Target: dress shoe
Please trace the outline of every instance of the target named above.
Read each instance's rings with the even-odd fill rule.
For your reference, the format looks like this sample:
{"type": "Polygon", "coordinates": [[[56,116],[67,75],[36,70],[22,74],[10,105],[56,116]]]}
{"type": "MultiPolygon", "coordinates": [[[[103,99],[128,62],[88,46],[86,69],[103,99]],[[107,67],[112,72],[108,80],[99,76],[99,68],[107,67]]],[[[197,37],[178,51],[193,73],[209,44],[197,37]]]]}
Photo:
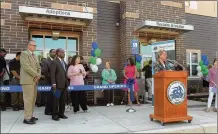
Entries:
{"type": "Polygon", "coordinates": [[[206,108],[205,111],[206,112],[210,112],[210,108],[206,108]]]}
{"type": "Polygon", "coordinates": [[[38,118],[34,117],[32,117],[31,120],[36,121],[38,121],[38,118]]]}
{"type": "Polygon", "coordinates": [[[13,107],[13,111],[19,111],[19,108],[17,107],[13,107]]]}
{"type": "Polygon", "coordinates": [[[31,120],[26,120],[24,119],[23,123],[26,124],[35,124],[36,122],[34,120],[30,119],[31,120]]]}
{"type": "Polygon", "coordinates": [[[37,107],[41,107],[41,104],[37,103],[36,105],[37,107]]]}
{"type": "Polygon", "coordinates": [[[213,111],[216,112],[217,112],[217,108],[214,108],[213,111]]]}
{"type": "Polygon", "coordinates": [[[60,121],[59,116],[54,116],[53,115],[52,120],[59,121],[60,121]]]}
{"type": "Polygon", "coordinates": [[[20,105],[22,106],[19,106],[19,110],[24,110],[24,106],[20,105]]]}
{"type": "Polygon", "coordinates": [[[1,111],[6,111],[6,107],[1,107],[1,111]]]}
{"type": "Polygon", "coordinates": [[[68,119],[68,117],[64,115],[60,115],[59,118],[66,119],[68,119]]]}
{"type": "Polygon", "coordinates": [[[52,115],[51,111],[50,113],[45,113],[45,115],[52,115]]]}

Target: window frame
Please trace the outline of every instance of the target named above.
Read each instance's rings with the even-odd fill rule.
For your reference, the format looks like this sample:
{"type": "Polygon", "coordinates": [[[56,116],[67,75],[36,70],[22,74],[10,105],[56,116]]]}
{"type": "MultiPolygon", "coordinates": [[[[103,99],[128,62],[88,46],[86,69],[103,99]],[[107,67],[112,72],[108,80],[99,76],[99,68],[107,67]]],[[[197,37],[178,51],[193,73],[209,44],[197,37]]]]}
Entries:
{"type": "Polygon", "coordinates": [[[197,76],[194,75],[193,77],[192,72],[192,65],[198,65],[199,61],[200,63],[201,57],[201,50],[197,49],[186,49],[186,65],[189,66],[190,64],[189,71],[189,78],[200,78],[196,75],[197,76]],[[192,61],[191,57],[193,53],[197,53],[198,55],[198,63],[192,63],[192,61]],[[189,54],[189,62],[188,64],[187,54],[189,54]]]}
{"type": "MultiPolygon", "coordinates": [[[[65,58],[67,62],[68,57],[67,53],[70,52],[74,52],[79,55],[80,53],[80,46],[79,48],[80,42],[79,43],[80,39],[80,33],[78,32],[62,31],[60,31],[60,33],[59,37],[66,37],[66,44],[64,44],[66,49],[65,52],[66,50],[66,56],[65,58]],[[68,51],[68,38],[75,39],[76,41],[76,49],[78,50],[74,51],[68,51]]],[[[53,36],[52,34],[52,30],[42,30],[34,29],[30,29],[30,38],[31,40],[34,35],[37,36],[43,36],[43,49],[36,49],[36,51],[41,51],[43,52],[43,56],[44,58],[45,52],[46,52],[50,51],[46,49],[45,38],[47,36],[53,36]]]]}

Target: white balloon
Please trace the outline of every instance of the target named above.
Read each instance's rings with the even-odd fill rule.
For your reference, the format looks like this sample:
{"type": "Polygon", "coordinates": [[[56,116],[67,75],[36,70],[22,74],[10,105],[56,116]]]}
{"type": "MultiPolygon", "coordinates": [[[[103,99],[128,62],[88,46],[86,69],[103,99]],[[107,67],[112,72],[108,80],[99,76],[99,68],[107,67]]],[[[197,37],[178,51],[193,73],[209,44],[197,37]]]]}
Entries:
{"type": "Polygon", "coordinates": [[[92,65],[92,69],[91,67],[92,71],[93,72],[95,73],[98,72],[98,66],[96,65],[92,65]]]}
{"type": "Polygon", "coordinates": [[[96,61],[96,65],[100,65],[102,62],[103,61],[99,58],[97,58],[96,61]]]}
{"type": "Polygon", "coordinates": [[[198,72],[201,72],[201,66],[197,66],[197,68],[196,68],[198,72]]]}
{"type": "Polygon", "coordinates": [[[90,68],[92,68],[93,64],[90,64],[90,68]]]}
{"type": "Polygon", "coordinates": [[[203,78],[203,73],[202,72],[198,72],[197,76],[201,78],[202,76],[203,78]]]}

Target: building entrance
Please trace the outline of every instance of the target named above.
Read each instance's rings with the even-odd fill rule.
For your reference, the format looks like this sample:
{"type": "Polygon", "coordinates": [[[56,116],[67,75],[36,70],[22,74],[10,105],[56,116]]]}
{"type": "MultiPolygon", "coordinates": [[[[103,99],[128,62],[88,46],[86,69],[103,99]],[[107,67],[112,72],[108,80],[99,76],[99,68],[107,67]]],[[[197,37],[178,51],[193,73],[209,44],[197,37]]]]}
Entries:
{"type": "Polygon", "coordinates": [[[42,58],[47,58],[49,55],[49,50],[52,49],[56,49],[61,48],[65,50],[65,61],[67,62],[68,57],[75,56],[73,55],[79,54],[79,49],[78,44],[79,34],[70,32],[60,31],[42,31],[32,30],[31,33],[31,39],[36,41],[36,45],[37,45],[35,53],[39,60],[40,62],[42,58]]]}

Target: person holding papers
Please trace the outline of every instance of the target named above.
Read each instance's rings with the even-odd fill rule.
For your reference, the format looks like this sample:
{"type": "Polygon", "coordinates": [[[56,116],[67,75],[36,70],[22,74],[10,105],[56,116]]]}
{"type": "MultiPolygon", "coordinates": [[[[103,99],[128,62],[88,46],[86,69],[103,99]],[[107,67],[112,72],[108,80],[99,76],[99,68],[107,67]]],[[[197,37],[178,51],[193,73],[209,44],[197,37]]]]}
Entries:
{"type": "MultiPolygon", "coordinates": [[[[70,85],[84,85],[84,78],[86,75],[85,69],[84,68],[82,64],[80,64],[81,62],[80,56],[75,55],[72,59],[71,64],[69,67],[67,75],[68,75],[68,78],[70,78],[70,85]]],[[[84,112],[89,112],[86,103],[86,93],[83,91],[73,91],[72,90],[71,95],[72,104],[74,108],[74,112],[75,114],[79,112],[79,104],[84,112]]]]}
{"type": "Polygon", "coordinates": [[[57,57],[53,60],[51,62],[50,68],[51,82],[53,94],[53,102],[52,107],[53,105],[52,114],[52,119],[59,122],[60,118],[65,119],[69,118],[68,117],[64,115],[65,109],[66,99],[67,93],[67,89],[69,85],[67,75],[67,65],[64,60],[65,55],[65,51],[62,49],[60,48],[56,50],[56,53],[57,57]]]}

